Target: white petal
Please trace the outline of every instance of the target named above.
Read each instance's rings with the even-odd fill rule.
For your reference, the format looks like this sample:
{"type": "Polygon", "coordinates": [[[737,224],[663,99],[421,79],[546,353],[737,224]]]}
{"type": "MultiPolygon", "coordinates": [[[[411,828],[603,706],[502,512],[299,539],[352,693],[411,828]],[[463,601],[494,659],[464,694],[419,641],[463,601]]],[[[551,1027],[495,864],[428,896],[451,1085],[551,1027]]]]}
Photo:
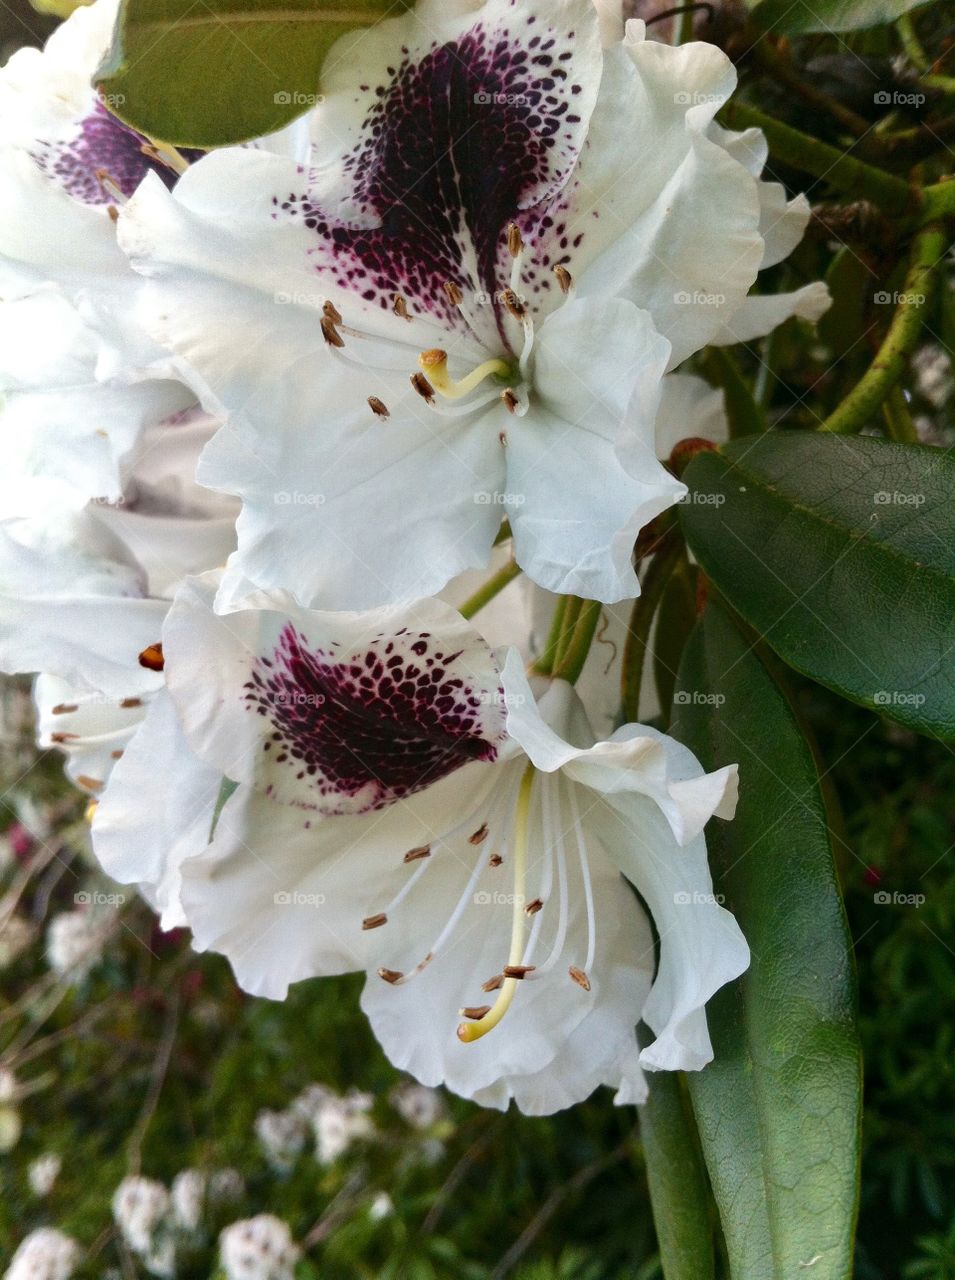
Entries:
{"type": "Polygon", "coordinates": [[[764,336],[793,316],[815,323],[829,308],[832,300],[827,287],[822,281],[809,284],[793,292],[780,294],[754,295],[747,298],[711,340],[716,345],[731,345],[764,336]]]}
{"type": "Polygon", "coordinates": [[[180,903],[180,868],[185,859],[201,854],[207,846],[222,775],[193,755],[183,734],[171,699],[163,690],[154,697],[144,719],[114,768],[95,812],[92,827],[93,851],[108,874],[121,883],[135,883],[161,916],[162,927],[168,929],[186,923],[180,903]]]}
{"type": "Polygon", "coordinates": [[[700,438],[717,443],[727,440],[729,432],[722,389],[712,387],[703,379],[690,374],[671,373],[663,381],[661,400],[655,427],[655,444],[657,455],[661,460],[666,460],[677,443],[688,438],[700,438]]]}
{"type": "Polygon", "coordinates": [[[145,706],[140,698],[121,699],[109,698],[97,692],[77,689],[52,675],[40,675],[35,683],[34,693],[37,706],[37,737],[40,748],[56,748],[66,754],[66,773],[75,784],[94,795],[99,795],[143,718],[145,706]]]}

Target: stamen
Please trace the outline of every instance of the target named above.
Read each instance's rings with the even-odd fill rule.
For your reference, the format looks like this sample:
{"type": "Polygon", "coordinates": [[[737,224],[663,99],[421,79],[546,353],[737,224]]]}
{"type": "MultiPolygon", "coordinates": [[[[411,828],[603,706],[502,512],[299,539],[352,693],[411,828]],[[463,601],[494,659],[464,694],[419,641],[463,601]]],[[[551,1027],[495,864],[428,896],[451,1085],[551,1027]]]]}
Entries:
{"type": "Polygon", "coordinates": [[[427,378],[421,373],[415,373],[410,377],[411,384],[415,391],[430,405],[434,405],[434,388],[427,378]]]}
{"type": "Polygon", "coordinates": [[[589,971],[593,965],[595,952],[596,926],[593,891],[589,867],[588,855],[582,830],[575,784],[568,781],[567,789],[584,886],[588,931],[588,941],[586,957],[583,967],[583,971],[589,971]]]}
{"type": "Polygon", "coordinates": [[[532,902],[527,904],[524,908],[526,915],[531,916],[537,914],[542,908],[544,904],[541,898],[535,898],[532,902]]]}
{"type": "Polygon", "coordinates": [[[379,967],[377,971],[379,977],[390,984],[394,985],[400,982],[404,976],[401,972],[383,967],[379,967]]]}
{"type": "Polygon", "coordinates": [[[504,981],[504,974],[500,973],[482,983],[482,990],[488,992],[499,989],[504,981]]]}
{"type": "Polygon", "coordinates": [[[138,697],[134,696],[124,698],[120,701],[119,705],[121,709],[130,709],[137,708],[143,705],[142,700],[138,697]]]}
{"type": "Polygon", "coordinates": [[[341,314],[331,301],[326,300],[322,307],[323,315],[327,317],[336,326],[343,324],[343,318],[341,314]]]}
{"type": "MultiPolygon", "coordinates": [[[[557,931],[550,953],[544,963],[538,966],[533,976],[535,981],[552,969],[562,953],[567,931],[569,917],[568,900],[568,881],[564,835],[559,804],[559,789],[556,793],[557,804],[553,808],[542,801],[542,820],[545,848],[548,855],[548,864],[541,895],[546,896],[550,893],[553,871],[549,855],[554,852],[557,871],[557,892],[559,907],[557,931]]],[[[527,951],[528,958],[532,953],[543,916],[535,919],[527,951]]],[[[559,779],[555,785],[560,786],[559,779]]]]}
{"type": "Polygon", "coordinates": [[[389,418],[390,413],[386,405],[377,397],[373,396],[368,396],[368,403],[374,414],[378,417],[384,419],[389,418]]]}
{"type": "Polygon", "coordinates": [[[501,855],[497,853],[492,854],[488,860],[488,867],[495,868],[503,864],[503,859],[501,855]]]}
{"type": "Polygon", "coordinates": [[[411,319],[405,298],[399,294],[395,294],[393,304],[393,312],[399,317],[410,321],[411,319]]]}
{"type": "Polygon", "coordinates": [[[517,259],[524,247],[524,243],[520,229],[516,223],[513,222],[509,224],[507,231],[507,242],[508,250],[512,258],[517,259]]]}
{"type": "Polygon", "coordinates": [[[478,845],[484,842],[487,838],[489,829],[486,821],[482,826],[473,833],[469,838],[470,845],[478,845]]]}
{"type": "Polygon", "coordinates": [[[104,785],[103,781],[95,779],[86,775],[76,775],[76,781],[80,786],[90,790],[100,790],[104,785]]]}
{"type": "Polygon", "coordinates": [[[54,706],[51,710],[51,714],[56,715],[71,713],[78,710],[78,704],[72,704],[62,703],[54,706]]]}
{"type": "Polygon", "coordinates": [[[408,863],[427,858],[431,856],[431,845],[427,845],[414,848],[410,850],[404,855],[403,862],[408,863]]]}
{"type": "MultiPolygon", "coordinates": [[[[139,665],[147,669],[158,672],[164,671],[163,645],[159,642],[146,647],[138,656],[139,665]]],[[[125,699],[121,706],[138,705],[138,701],[134,704],[125,699]]]]}
{"type": "Polygon", "coordinates": [[[479,1020],[490,1012],[491,1006],[485,1005],[476,1007],[464,1007],[459,1010],[459,1016],[465,1017],[470,1019],[479,1020]]]}
{"type": "Polygon", "coordinates": [[[450,302],[455,306],[460,306],[463,301],[463,293],[456,283],[449,281],[444,284],[444,290],[450,302]]]}
{"type": "Polygon", "coordinates": [[[501,400],[510,413],[515,413],[519,404],[518,398],[511,388],[507,388],[501,394],[501,400]]]}
{"type": "Polygon", "coordinates": [[[328,345],[339,349],[344,347],[344,341],[338,331],[334,322],[327,316],[323,316],[321,322],[321,331],[325,341],[328,345]]]}
{"type": "Polygon", "coordinates": [[[509,366],[501,359],[493,358],[483,362],[457,383],[450,377],[447,367],[447,353],[440,349],[431,349],[420,354],[418,360],[420,367],[427,372],[430,383],[437,392],[447,399],[459,399],[466,395],[488,377],[493,375],[506,376],[510,371],[509,366]]]}
{"type": "Polygon", "coordinates": [[[522,909],[527,862],[529,816],[536,770],[532,764],[528,764],[520,782],[515,814],[514,861],[515,868],[511,939],[508,963],[504,968],[504,981],[494,1005],[479,1021],[459,1024],[456,1035],[465,1043],[472,1043],[496,1027],[509,1008],[518,982],[528,970],[521,964],[524,948],[524,913],[522,909]]]}
{"type": "Polygon", "coordinates": [[[503,973],[505,978],[522,979],[535,970],[536,967],[532,965],[512,964],[504,965],[503,973]]]}
{"type": "Polygon", "coordinates": [[[155,161],[162,164],[178,175],[184,174],[190,167],[189,161],[175,148],[166,144],[153,141],[142,145],[141,149],[144,154],[155,161]]]}
{"type": "Polygon", "coordinates": [[[591,985],[587,974],[582,970],[574,966],[570,966],[568,972],[572,980],[584,990],[588,992],[591,990],[591,985]]]}
{"type": "Polygon", "coordinates": [[[554,265],[553,271],[563,295],[569,295],[574,288],[574,282],[571,274],[564,265],[559,263],[554,265]]]}
{"type": "Polygon", "coordinates": [[[526,307],[516,292],[513,288],[507,288],[501,292],[501,301],[505,308],[511,316],[518,320],[523,320],[526,314],[526,307]]]}
{"type": "Polygon", "coordinates": [[[118,205],[123,206],[128,202],[128,198],[122,190],[118,183],[106,169],[96,169],[95,176],[97,180],[103,188],[118,205]]]}
{"type": "Polygon", "coordinates": [[[381,927],[387,923],[388,917],[386,913],[382,912],[362,919],[362,929],[365,931],[375,929],[381,927]]]}
{"type": "Polygon", "coordinates": [[[113,223],[117,223],[119,219],[119,211],[115,205],[107,205],[107,213],[110,219],[113,223]]]}

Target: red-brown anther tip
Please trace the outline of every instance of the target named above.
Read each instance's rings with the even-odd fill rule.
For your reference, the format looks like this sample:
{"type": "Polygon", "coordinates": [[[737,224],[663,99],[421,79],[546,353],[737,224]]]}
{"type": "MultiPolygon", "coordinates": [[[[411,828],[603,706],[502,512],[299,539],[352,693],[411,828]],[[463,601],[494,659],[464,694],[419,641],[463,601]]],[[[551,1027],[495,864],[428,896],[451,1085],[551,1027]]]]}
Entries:
{"type": "Polygon", "coordinates": [[[488,992],[498,989],[502,986],[504,979],[504,974],[500,973],[495,975],[481,984],[483,991],[488,992]]]}
{"type": "Polygon", "coordinates": [[[435,395],[434,388],[425,376],[422,373],[418,372],[411,375],[410,381],[414,389],[429,405],[433,405],[435,401],[435,395]]]}
{"type": "Polygon", "coordinates": [[[532,916],[541,910],[544,904],[540,898],[536,898],[531,902],[525,905],[524,910],[528,916],[532,916]]]}
{"type": "Polygon", "coordinates": [[[567,294],[573,284],[573,280],[569,271],[561,264],[556,264],[552,269],[563,294],[567,294]]]}
{"type": "Polygon", "coordinates": [[[362,929],[365,931],[381,927],[386,924],[388,918],[385,913],[378,913],[362,920],[362,929]]]}
{"type": "Polygon", "coordinates": [[[394,985],[402,979],[405,975],[400,971],[396,971],[388,968],[380,967],[377,971],[379,977],[390,984],[394,985]]]}
{"type": "Polygon", "coordinates": [[[667,465],[674,475],[681,477],[690,461],[698,454],[702,452],[715,451],[717,447],[713,442],[701,437],[691,437],[677,442],[670,454],[667,465]]]}
{"type": "Polygon", "coordinates": [[[482,843],[487,838],[489,830],[487,822],[470,835],[469,840],[469,844],[476,846],[482,843]]]}
{"type": "Polygon", "coordinates": [[[407,320],[411,319],[408,310],[407,303],[403,296],[395,294],[393,304],[393,310],[396,315],[407,320]]]}
{"type": "Polygon", "coordinates": [[[587,974],[582,970],[575,966],[570,966],[568,972],[572,980],[584,990],[589,992],[592,988],[587,974]]]}
{"type": "Polygon", "coordinates": [[[323,314],[328,318],[336,325],[342,325],[343,319],[341,314],[331,301],[326,301],[323,305],[323,314]]]}
{"type": "MultiPolygon", "coordinates": [[[[138,656],[139,665],[147,669],[160,672],[164,669],[164,660],[162,644],[158,642],[146,647],[138,656]]],[[[121,705],[125,706],[134,705],[129,700],[124,700],[121,705]]]]}
{"type": "Polygon", "coordinates": [[[444,284],[444,290],[450,302],[455,306],[459,306],[463,300],[463,294],[459,286],[453,282],[449,281],[444,284]]]}
{"type": "Polygon", "coordinates": [[[419,361],[422,366],[439,366],[447,363],[447,352],[442,349],[428,349],[419,355],[419,361]]]}
{"type": "Polygon", "coordinates": [[[429,857],[431,854],[431,845],[417,846],[404,854],[403,863],[408,863],[429,857]]]}
{"type": "Polygon", "coordinates": [[[390,415],[388,408],[378,397],[372,396],[368,396],[368,403],[374,414],[378,417],[386,420],[390,415]]]}
{"type": "Polygon", "coordinates": [[[327,316],[323,316],[321,322],[321,331],[326,344],[335,348],[343,348],[345,344],[341,336],[338,332],[333,321],[327,316]]]}
{"type": "Polygon", "coordinates": [[[500,866],[503,862],[503,857],[499,854],[495,853],[490,856],[488,861],[488,865],[493,868],[500,866]]]}
{"type": "Polygon", "coordinates": [[[537,966],[531,965],[506,965],[503,970],[504,976],[518,979],[522,979],[529,973],[534,971],[537,966]]]}
{"type": "Polygon", "coordinates": [[[485,1004],[484,1006],[468,1007],[462,1008],[459,1012],[459,1016],[465,1017],[476,1021],[484,1017],[490,1010],[491,1006],[485,1004]]]}
{"type": "Polygon", "coordinates": [[[501,392],[501,400],[508,412],[515,413],[519,404],[518,398],[512,389],[508,388],[501,392]]]}
{"type": "Polygon", "coordinates": [[[508,225],[507,232],[507,242],[508,250],[512,258],[517,258],[523,249],[524,244],[520,229],[517,224],[512,222],[508,225]]]}

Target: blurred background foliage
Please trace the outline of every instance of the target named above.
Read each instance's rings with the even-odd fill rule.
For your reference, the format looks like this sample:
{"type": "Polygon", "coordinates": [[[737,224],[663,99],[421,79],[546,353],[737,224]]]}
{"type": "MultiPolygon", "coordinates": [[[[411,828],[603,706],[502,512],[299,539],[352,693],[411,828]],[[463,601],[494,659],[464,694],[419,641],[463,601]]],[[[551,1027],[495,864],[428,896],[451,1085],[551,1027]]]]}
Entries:
{"type": "MultiPolygon", "coordinates": [[[[409,1124],[389,1101],[399,1078],[386,1062],[357,1006],[359,980],[301,983],[284,1005],[244,997],[219,957],[192,955],[185,935],[159,933],[146,906],[128,899],[107,922],[108,936],[89,974],[79,979],[50,970],[49,921],[77,909],[77,895],[114,892],[90,863],[82,801],[67,788],[54,753],[38,757],[32,747],[28,689],[13,681],[5,687],[0,756],[0,1112],[0,1259],[36,1226],[56,1225],[89,1250],[77,1275],[131,1279],[147,1273],[116,1230],[109,1203],[122,1177],[136,1171],[167,1184],[186,1168],[239,1170],[245,1188],[237,1202],[212,1206],[176,1264],[182,1280],[210,1276],[216,1268],[215,1235],[228,1220],[270,1211],[285,1220],[304,1249],[297,1280],[452,1280],[618,1280],[652,1280],[660,1274],[635,1112],[614,1108],[606,1091],[572,1111],[544,1120],[485,1112],[450,1096],[424,1130],[409,1124]],[[338,1159],[321,1164],[310,1143],[280,1168],[256,1135],[256,1118],[265,1109],[283,1111],[313,1082],[373,1094],[372,1135],[356,1138],[338,1159]],[[30,1166],[52,1152],[63,1165],[47,1194],[31,1189],[30,1166]]],[[[857,958],[866,1083],[862,1201],[856,1270],[859,1280],[955,1280],[955,878],[952,874],[955,753],[796,680],[842,810],[839,863],[857,958]]],[[[768,113],[903,174],[921,165],[937,178],[949,170],[955,136],[954,87],[928,86],[920,106],[898,105],[896,96],[919,85],[919,45],[942,82],[955,61],[950,2],[917,9],[914,30],[888,27],[850,34],[756,39],[739,5],[702,6],[694,30],[724,47],[739,65],[743,97],[768,113]]],[[[731,372],[710,354],[697,369],[730,390],[737,371],[771,422],[810,428],[836,405],[870,362],[884,322],[873,288],[896,289],[904,248],[890,219],[869,204],[828,201],[823,183],[811,189],[815,215],[804,245],[764,285],[770,292],[826,276],[835,295],[835,307],[816,333],[791,321],[757,349],[736,348],[731,372]]],[[[947,280],[905,383],[906,404],[921,440],[955,444],[950,352],[955,346],[955,296],[947,280]]],[[[46,37],[57,19],[14,0],[0,8],[1,55],[46,37]]],[[[794,191],[809,185],[803,174],[772,166],[794,191]]],[[[668,6],[643,4],[635,12],[656,19],[668,6]]]]}

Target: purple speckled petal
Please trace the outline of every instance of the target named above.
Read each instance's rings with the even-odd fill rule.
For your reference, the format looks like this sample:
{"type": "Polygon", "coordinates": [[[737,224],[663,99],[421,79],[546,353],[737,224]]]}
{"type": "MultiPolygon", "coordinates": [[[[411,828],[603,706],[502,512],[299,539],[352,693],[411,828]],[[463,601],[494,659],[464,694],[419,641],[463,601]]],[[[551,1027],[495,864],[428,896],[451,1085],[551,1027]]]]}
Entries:
{"type": "MultiPolygon", "coordinates": [[[[131,196],[147,173],[155,171],[170,189],[175,181],[175,173],[142,151],[148,140],[109,112],[98,99],[89,114],[78,122],[76,135],[67,142],[46,142],[40,138],[33,156],[41,170],[66,190],[69,195],[84,204],[99,205],[114,203],[116,198],[104,184],[104,179],[113,184],[126,197],[131,196]]],[[[188,160],[202,152],[185,152],[188,160]]]]}
{"type": "MultiPolygon", "coordinates": [[[[450,327],[461,327],[463,319],[442,288],[451,281],[469,298],[477,294],[490,301],[507,285],[510,263],[504,244],[507,225],[526,208],[555,200],[574,166],[584,140],[599,77],[599,45],[592,5],[566,0],[548,5],[491,0],[476,16],[457,21],[454,32],[432,32],[413,16],[383,26],[369,55],[366,32],[340,60],[329,87],[328,103],[316,113],[314,167],[308,175],[309,191],[276,198],[277,216],[300,217],[319,239],[313,251],[316,268],[370,303],[390,308],[396,293],[450,327]]],[[[490,333],[499,326],[496,305],[484,308],[490,333]]],[[[521,291],[533,295],[542,285],[525,277],[521,291]]]]}
{"type": "Polygon", "coordinates": [[[459,671],[460,652],[448,652],[440,637],[427,632],[402,631],[372,638],[364,652],[345,654],[312,648],[290,623],[284,627],[272,657],[259,657],[245,691],[246,706],[270,720],[271,729],[261,747],[277,765],[287,765],[299,782],[310,778],[326,812],[375,809],[429,786],[467,762],[496,759],[497,746],[482,735],[482,699],[459,671]]]}

